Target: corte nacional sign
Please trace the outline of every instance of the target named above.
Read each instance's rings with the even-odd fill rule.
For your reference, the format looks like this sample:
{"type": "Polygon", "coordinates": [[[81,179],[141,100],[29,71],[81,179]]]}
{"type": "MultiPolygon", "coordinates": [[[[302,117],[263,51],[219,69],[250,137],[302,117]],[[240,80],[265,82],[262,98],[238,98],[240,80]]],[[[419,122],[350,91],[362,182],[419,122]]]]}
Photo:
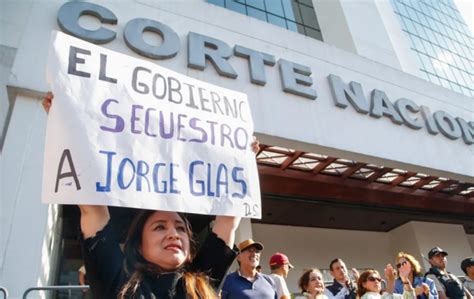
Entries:
{"type": "MultiPolygon", "coordinates": [[[[426,129],[429,134],[436,135],[440,133],[447,138],[454,140],[462,138],[465,144],[470,145],[474,144],[474,122],[453,116],[444,111],[439,110],[432,113],[428,107],[418,105],[409,98],[399,98],[393,104],[383,90],[374,89],[369,100],[364,96],[361,84],[356,82],[344,83],[338,76],[331,74],[327,78],[332,92],[334,103],[337,107],[345,109],[350,105],[359,113],[367,114],[374,118],[387,117],[395,124],[404,125],[415,130],[426,129]]],[[[283,91],[314,101],[317,97],[317,92],[313,86],[312,72],[309,67],[281,58],[276,61],[275,56],[238,45],[231,47],[226,43],[212,37],[192,32],[188,32],[188,67],[200,70],[206,69],[206,60],[214,67],[219,75],[234,79],[239,76],[228,60],[233,55],[249,60],[250,83],[264,86],[266,81],[265,67],[273,67],[277,62],[283,91]]],[[[168,26],[158,21],[144,18],[136,18],[129,21],[124,27],[123,36],[128,47],[140,55],[154,60],[171,59],[180,51],[180,39],[176,32],[168,26]],[[150,45],[143,40],[143,32],[152,32],[158,34],[163,42],[157,46],[150,45]]],[[[79,25],[79,18],[83,15],[89,15],[97,18],[103,24],[117,24],[118,20],[112,11],[100,5],[84,2],[67,2],[59,10],[57,19],[60,27],[63,31],[74,36],[96,44],[105,44],[115,39],[117,33],[109,29],[101,27],[96,30],[87,30],[79,25]]],[[[137,75],[137,86],[151,86],[150,94],[155,94],[153,88],[161,78],[144,72],[137,75]]],[[[201,97],[200,101],[206,100],[201,97]]],[[[105,68],[106,64],[100,66],[105,68]]]]}

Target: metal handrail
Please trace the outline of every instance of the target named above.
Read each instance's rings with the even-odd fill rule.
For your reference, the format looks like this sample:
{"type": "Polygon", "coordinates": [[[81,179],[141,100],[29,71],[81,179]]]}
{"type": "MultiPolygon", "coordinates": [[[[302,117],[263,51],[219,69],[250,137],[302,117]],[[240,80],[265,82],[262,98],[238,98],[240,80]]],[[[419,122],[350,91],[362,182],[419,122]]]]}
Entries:
{"type": "Polygon", "coordinates": [[[0,286],[0,292],[3,293],[4,297],[4,299],[7,299],[8,297],[8,292],[6,288],[0,286]]]}
{"type": "Polygon", "coordinates": [[[66,290],[76,290],[89,289],[89,286],[87,285],[72,285],[66,286],[68,285],[64,286],[51,286],[37,287],[33,287],[29,288],[25,291],[23,295],[23,299],[26,299],[28,294],[33,291],[48,291],[53,290],[51,291],[66,290]]]}

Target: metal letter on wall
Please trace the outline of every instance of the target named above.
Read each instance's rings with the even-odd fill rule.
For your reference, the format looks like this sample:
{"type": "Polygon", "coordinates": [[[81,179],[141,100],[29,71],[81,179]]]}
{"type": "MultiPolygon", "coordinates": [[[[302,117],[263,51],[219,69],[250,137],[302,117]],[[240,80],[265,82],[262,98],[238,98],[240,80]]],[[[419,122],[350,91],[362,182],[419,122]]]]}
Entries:
{"type": "Polygon", "coordinates": [[[417,118],[412,118],[410,114],[408,112],[414,113],[418,113],[420,109],[419,108],[414,102],[409,99],[403,98],[401,98],[396,101],[394,105],[397,110],[402,118],[404,122],[405,125],[413,129],[417,130],[422,128],[423,126],[423,122],[421,119],[417,118]]]}
{"type": "Polygon", "coordinates": [[[249,70],[251,82],[258,85],[265,86],[266,82],[265,70],[264,65],[273,66],[275,65],[275,60],[274,56],[264,53],[260,52],[238,45],[234,46],[234,52],[236,56],[246,58],[249,60],[249,70]]]}
{"type": "Polygon", "coordinates": [[[284,59],[280,59],[279,64],[281,79],[284,91],[290,93],[308,98],[313,100],[317,98],[317,93],[315,89],[310,88],[314,82],[310,76],[311,74],[311,70],[309,67],[288,61],[284,59]]]}
{"type": "Polygon", "coordinates": [[[460,126],[462,131],[462,136],[465,144],[470,145],[474,143],[474,122],[470,121],[471,122],[467,122],[463,119],[459,117],[456,118],[456,119],[460,126]]]}
{"type": "Polygon", "coordinates": [[[372,92],[370,116],[377,118],[384,116],[389,117],[393,123],[401,125],[404,122],[384,92],[376,89],[375,88],[372,92]]]}
{"type": "Polygon", "coordinates": [[[228,77],[234,79],[239,75],[236,72],[227,60],[234,53],[231,47],[225,43],[217,39],[192,32],[189,32],[188,37],[188,67],[200,70],[204,70],[206,67],[206,59],[212,63],[219,75],[228,77]]]}
{"type": "Polygon", "coordinates": [[[117,24],[117,18],[114,13],[106,8],[96,4],[84,2],[67,2],[60,7],[57,17],[57,21],[60,28],[65,32],[71,35],[96,44],[102,44],[107,43],[115,39],[116,35],[114,31],[101,27],[96,30],[89,30],[84,28],[79,25],[79,18],[84,15],[88,15],[93,16],[100,20],[101,23],[106,24],[117,24]]]}
{"type": "Polygon", "coordinates": [[[356,111],[363,114],[367,114],[369,111],[369,106],[362,89],[361,84],[354,82],[350,82],[349,86],[343,83],[340,77],[330,74],[328,78],[329,83],[334,102],[336,106],[342,108],[346,108],[350,103],[356,111]]]}
{"type": "Polygon", "coordinates": [[[435,121],[441,133],[448,138],[452,140],[456,140],[462,136],[461,128],[457,122],[456,121],[454,117],[443,111],[438,111],[433,114],[433,116],[435,121]]]}
{"type": "Polygon", "coordinates": [[[429,133],[433,135],[437,135],[439,132],[439,131],[436,126],[435,122],[428,107],[421,105],[420,108],[421,114],[425,120],[426,127],[429,133]]]}
{"type": "Polygon", "coordinates": [[[127,45],[135,52],[146,57],[153,59],[167,59],[176,56],[180,49],[180,40],[175,31],[168,26],[160,22],[144,18],[131,19],[126,25],[124,32],[124,38],[127,45]],[[160,46],[153,46],[144,41],[143,34],[145,31],[152,32],[159,34],[163,41],[160,46]]]}

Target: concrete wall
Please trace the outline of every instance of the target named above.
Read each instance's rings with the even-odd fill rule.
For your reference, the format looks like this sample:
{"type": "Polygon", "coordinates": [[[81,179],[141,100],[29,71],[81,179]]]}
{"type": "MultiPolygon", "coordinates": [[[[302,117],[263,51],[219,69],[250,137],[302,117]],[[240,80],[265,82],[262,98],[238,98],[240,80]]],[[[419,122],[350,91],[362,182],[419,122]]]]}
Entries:
{"type": "Polygon", "coordinates": [[[471,247],[472,255],[474,255],[474,234],[468,234],[470,235],[466,235],[466,236],[471,247]]]}
{"type": "Polygon", "coordinates": [[[313,0],[313,5],[315,9],[318,21],[323,37],[324,43],[331,45],[349,52],[357,54],[357,50],[351,33],[349,27],[344,10],[340,1],[333,1],[329,0],[319,1],[313,0]]]}
{"type": "Polygon", "coordinates": [[[349,29],[356,48],[356,53],[362,56],[375,61],[401,70],[401,66],[385,27],[382,17],[380,14],[375,0],[367,0],[351,1],[343,0],[339,1],[342,6],[346,20],[349,29]]]}
{"type": "Polygon", "coordinates": [[[53,277],[50,269],[56,265],[58,242],[57,233],[57,207],[42,204],[40,198],[46,116],[38,99],[19,94],[16,98],[15,104],[4,148],[2,154],[2,223],[1,248],[0,279],[1,285],[7,287],[12,298],[19,298],[27,288],[39,285],[46,285],[51,283],[53,277]]]}

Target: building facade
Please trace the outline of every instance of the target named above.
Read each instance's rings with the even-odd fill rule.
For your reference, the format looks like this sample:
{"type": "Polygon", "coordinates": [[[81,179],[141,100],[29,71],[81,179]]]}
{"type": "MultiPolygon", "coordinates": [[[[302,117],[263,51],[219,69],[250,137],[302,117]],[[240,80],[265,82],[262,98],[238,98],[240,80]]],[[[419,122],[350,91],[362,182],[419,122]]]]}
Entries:
{"type": "Polygon", "coordinates": [[[418,60],[420,69],[427,80],[444,87],[469,96],[473,97],[474,76],[473,72],[474,42],[472,34],[460,14],[453,1],[391,1],[400,23],[410,42],[410,46],[418,60]]]}
{"type": "MultiPolygon", "coordinates": [[[[137,0],[76,2],[52,1],[1,1],[0,20],[0,102],[1,145],[0,166],[0,286],[5,286],[13,298],[20,298],[27,287],[74,283],[81,262],[77,244],[78,211],[76,207],[41,204],[41,180],[44,142],[47,119],[40,102],[48,87],[45,74],[50,34],[56,30],[99,43],[105,47],[137,58],[149,60],[172,70],[216,85],[246,93],[251,107],[256,135],[263,146],[257,156],[262,194],[262,219],[257,221],[243,220],[237,235],[237,241],[251,237],[266,245],[261,260],[264,271],[269,272],[268,259],[275,251],[285,252],[296,268],[289,273],[288,286],[292,292],[297,292],[297,279],[305,268],[318,267],[324,270],[335,256],[344,259],[349,267],[382,269],[400,251],[411,253],[428,268],[423,258],[432,247],[439,246],[449,252],[448,270],[461,276],[459,262],[474,252],[474,137],[472,63],[472,36],[465,31],[455,33],[464,43],[439,29],[430,33],[423,19],[415,19],[416,35],[405,18],[411,16],[407,5],[399,1],[310,1],[216,0],[160,1],[137,0]],[[134,36],[150,45],[151,49],[132,49],[123,37],[128,22],[137,19],[154,20],[156,28],[134,36]],[[167,42],[163,25],[175,32],[179,39],[179,50],[164,59],[149,58],[167,42]],[[453,63],[414,44],[414,36],[453,57],[453,63]],[[432,42],[430,35],[450,36],[455,45],[432,42]],[[418,63],[423,54],[430,58],[433,69],[418,63]],[[435,60],[439,61],[443,74],[437,71],[435,60]],[[92,36],[100,30],[105,30],[106,35],[92,36]],[[418,33],[419,26],[424,28],[426,36],[418,33]],[[439,81],[432,84],[431,76],[439,81]]],[[[206,226],[208,220],[195,219],[196,226],[206,226]]],[[[452,27],[464,26],[445,20],[452,27]]],[[[115,218],[120,218],[120,211],[114,211],[115,218]]],[[[415,8],[416,18],[421,13],[415,8]]]]}

